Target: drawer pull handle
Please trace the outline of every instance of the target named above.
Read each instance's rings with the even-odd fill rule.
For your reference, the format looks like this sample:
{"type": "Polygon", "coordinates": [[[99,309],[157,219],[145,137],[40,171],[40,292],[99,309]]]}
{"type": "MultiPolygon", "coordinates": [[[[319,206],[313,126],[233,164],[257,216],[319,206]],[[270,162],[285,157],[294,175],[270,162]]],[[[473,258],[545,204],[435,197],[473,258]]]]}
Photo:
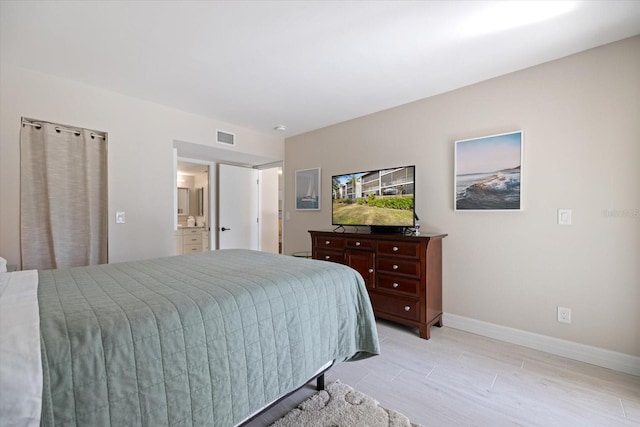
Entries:
{"type": "Polygon", "coordinates": [[[360,242],[356,242],[355,244],[356,246],[360,246],[362,244],[360,242]]]}
{"type": "Polygon", "coordinates": [[[398,247],[396,246],[395,246],[391,249],[395,252],[399,251],[398,250],[398,247]]]}
{"type": "Polygon", "coordinates": [[[198,240],[197,238],[192,238],[192,242],[193,240],[194,242],[198,240]]]}
{"type": "Polygon", "coordinates": [[[372,269],[371,267],[368,271],[369,273],[373,273],[374,271],[373,267],[372,269]]]}
{"type": "Polygon", "coordinates": [[[406,306],[405,305],[404,310],[408,312],[408,310],[409,312],[411,308],[410,306],[406,306]]]}
{"type": "Polygon", "coordinates": [[[328,239],[326,242],[325,240],[325,244],[328,245],[331,243],[328,239]]]}
{"type": "Polygon", "coordinates": [[[328,256],[327,254],[325,257],[326,260],[329,260],[330,258],[329,254],[328,256]]]}
{"type": "Polygon", "coordinates": [[[392,284],[393,288],[396,288],[400,285],[398,283],[394,283],[392,284]]]}
{"type": "Polygon", "coordinates": [[[399,267],[399,266],[394,264],[393,267],[392,265],[393,270],[397,270],[399,267]]]}

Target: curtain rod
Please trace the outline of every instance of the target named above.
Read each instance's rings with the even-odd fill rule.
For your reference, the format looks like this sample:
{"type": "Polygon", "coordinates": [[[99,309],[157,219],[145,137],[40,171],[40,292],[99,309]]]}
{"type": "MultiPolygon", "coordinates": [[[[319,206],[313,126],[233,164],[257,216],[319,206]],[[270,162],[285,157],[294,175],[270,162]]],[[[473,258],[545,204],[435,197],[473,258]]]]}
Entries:
{"type": "MultiPolygon", "coordinates": [[[[59,126],[55,126],[55,130],[58,132],[65,132],[72,133],[78,136],[81,134],[79,130],[75,129],[71,129],[65,128],[59,126]]],[[[27,125],[35,127],[37,129],[41,129],[42,125],[41,123],[27,121],[27,120],[23,119],[23,125],[27,125]]],[[[96,138],[94,137],[105,139],[105,136],[91,132],[90,133],[91,138],[96,138]]]]}

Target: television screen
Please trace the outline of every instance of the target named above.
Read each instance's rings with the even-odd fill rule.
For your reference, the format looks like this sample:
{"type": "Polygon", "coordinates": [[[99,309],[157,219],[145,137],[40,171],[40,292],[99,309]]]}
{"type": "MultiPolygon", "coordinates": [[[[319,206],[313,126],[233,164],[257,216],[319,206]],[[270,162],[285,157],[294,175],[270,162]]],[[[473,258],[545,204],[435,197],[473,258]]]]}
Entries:
{"type": "Polygon", "coordinates": [[[415,192],[414,188],[415,166],[406,166],[401,167],[338,175],[332,176],[332,225],[372,226],[377,227],[411,227],[415,226],[414,199],[415,192]]]}

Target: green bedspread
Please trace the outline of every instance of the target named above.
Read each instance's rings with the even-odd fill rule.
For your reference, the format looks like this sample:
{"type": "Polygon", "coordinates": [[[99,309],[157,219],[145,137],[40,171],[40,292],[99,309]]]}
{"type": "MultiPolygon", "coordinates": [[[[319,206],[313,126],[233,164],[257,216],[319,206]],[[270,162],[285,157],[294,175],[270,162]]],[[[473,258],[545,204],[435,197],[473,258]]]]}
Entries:
{"type": "Polygon", "coordinates": [[[378,354],[379,348],[372,309],[361,277],[354,270],[339,264],[243,250],[226,250],[134,262],[46,271],[39,272],[38,300],[40,308],[44,382],[42,425],[103,426],[233,426],[264,406],[306,382],[328,361],[356,360],[378,354]]]}

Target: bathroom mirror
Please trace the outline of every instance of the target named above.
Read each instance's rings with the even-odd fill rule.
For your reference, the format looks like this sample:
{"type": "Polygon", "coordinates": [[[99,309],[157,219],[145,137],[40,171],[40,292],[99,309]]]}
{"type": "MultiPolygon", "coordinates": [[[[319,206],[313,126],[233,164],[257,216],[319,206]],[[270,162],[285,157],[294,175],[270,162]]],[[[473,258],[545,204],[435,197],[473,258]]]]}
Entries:
{"type": "Polygon", "coordinates": [[[177,215],[189,215],[189,189],[182,187],[178,187],[178,202],[177,215]]]}

